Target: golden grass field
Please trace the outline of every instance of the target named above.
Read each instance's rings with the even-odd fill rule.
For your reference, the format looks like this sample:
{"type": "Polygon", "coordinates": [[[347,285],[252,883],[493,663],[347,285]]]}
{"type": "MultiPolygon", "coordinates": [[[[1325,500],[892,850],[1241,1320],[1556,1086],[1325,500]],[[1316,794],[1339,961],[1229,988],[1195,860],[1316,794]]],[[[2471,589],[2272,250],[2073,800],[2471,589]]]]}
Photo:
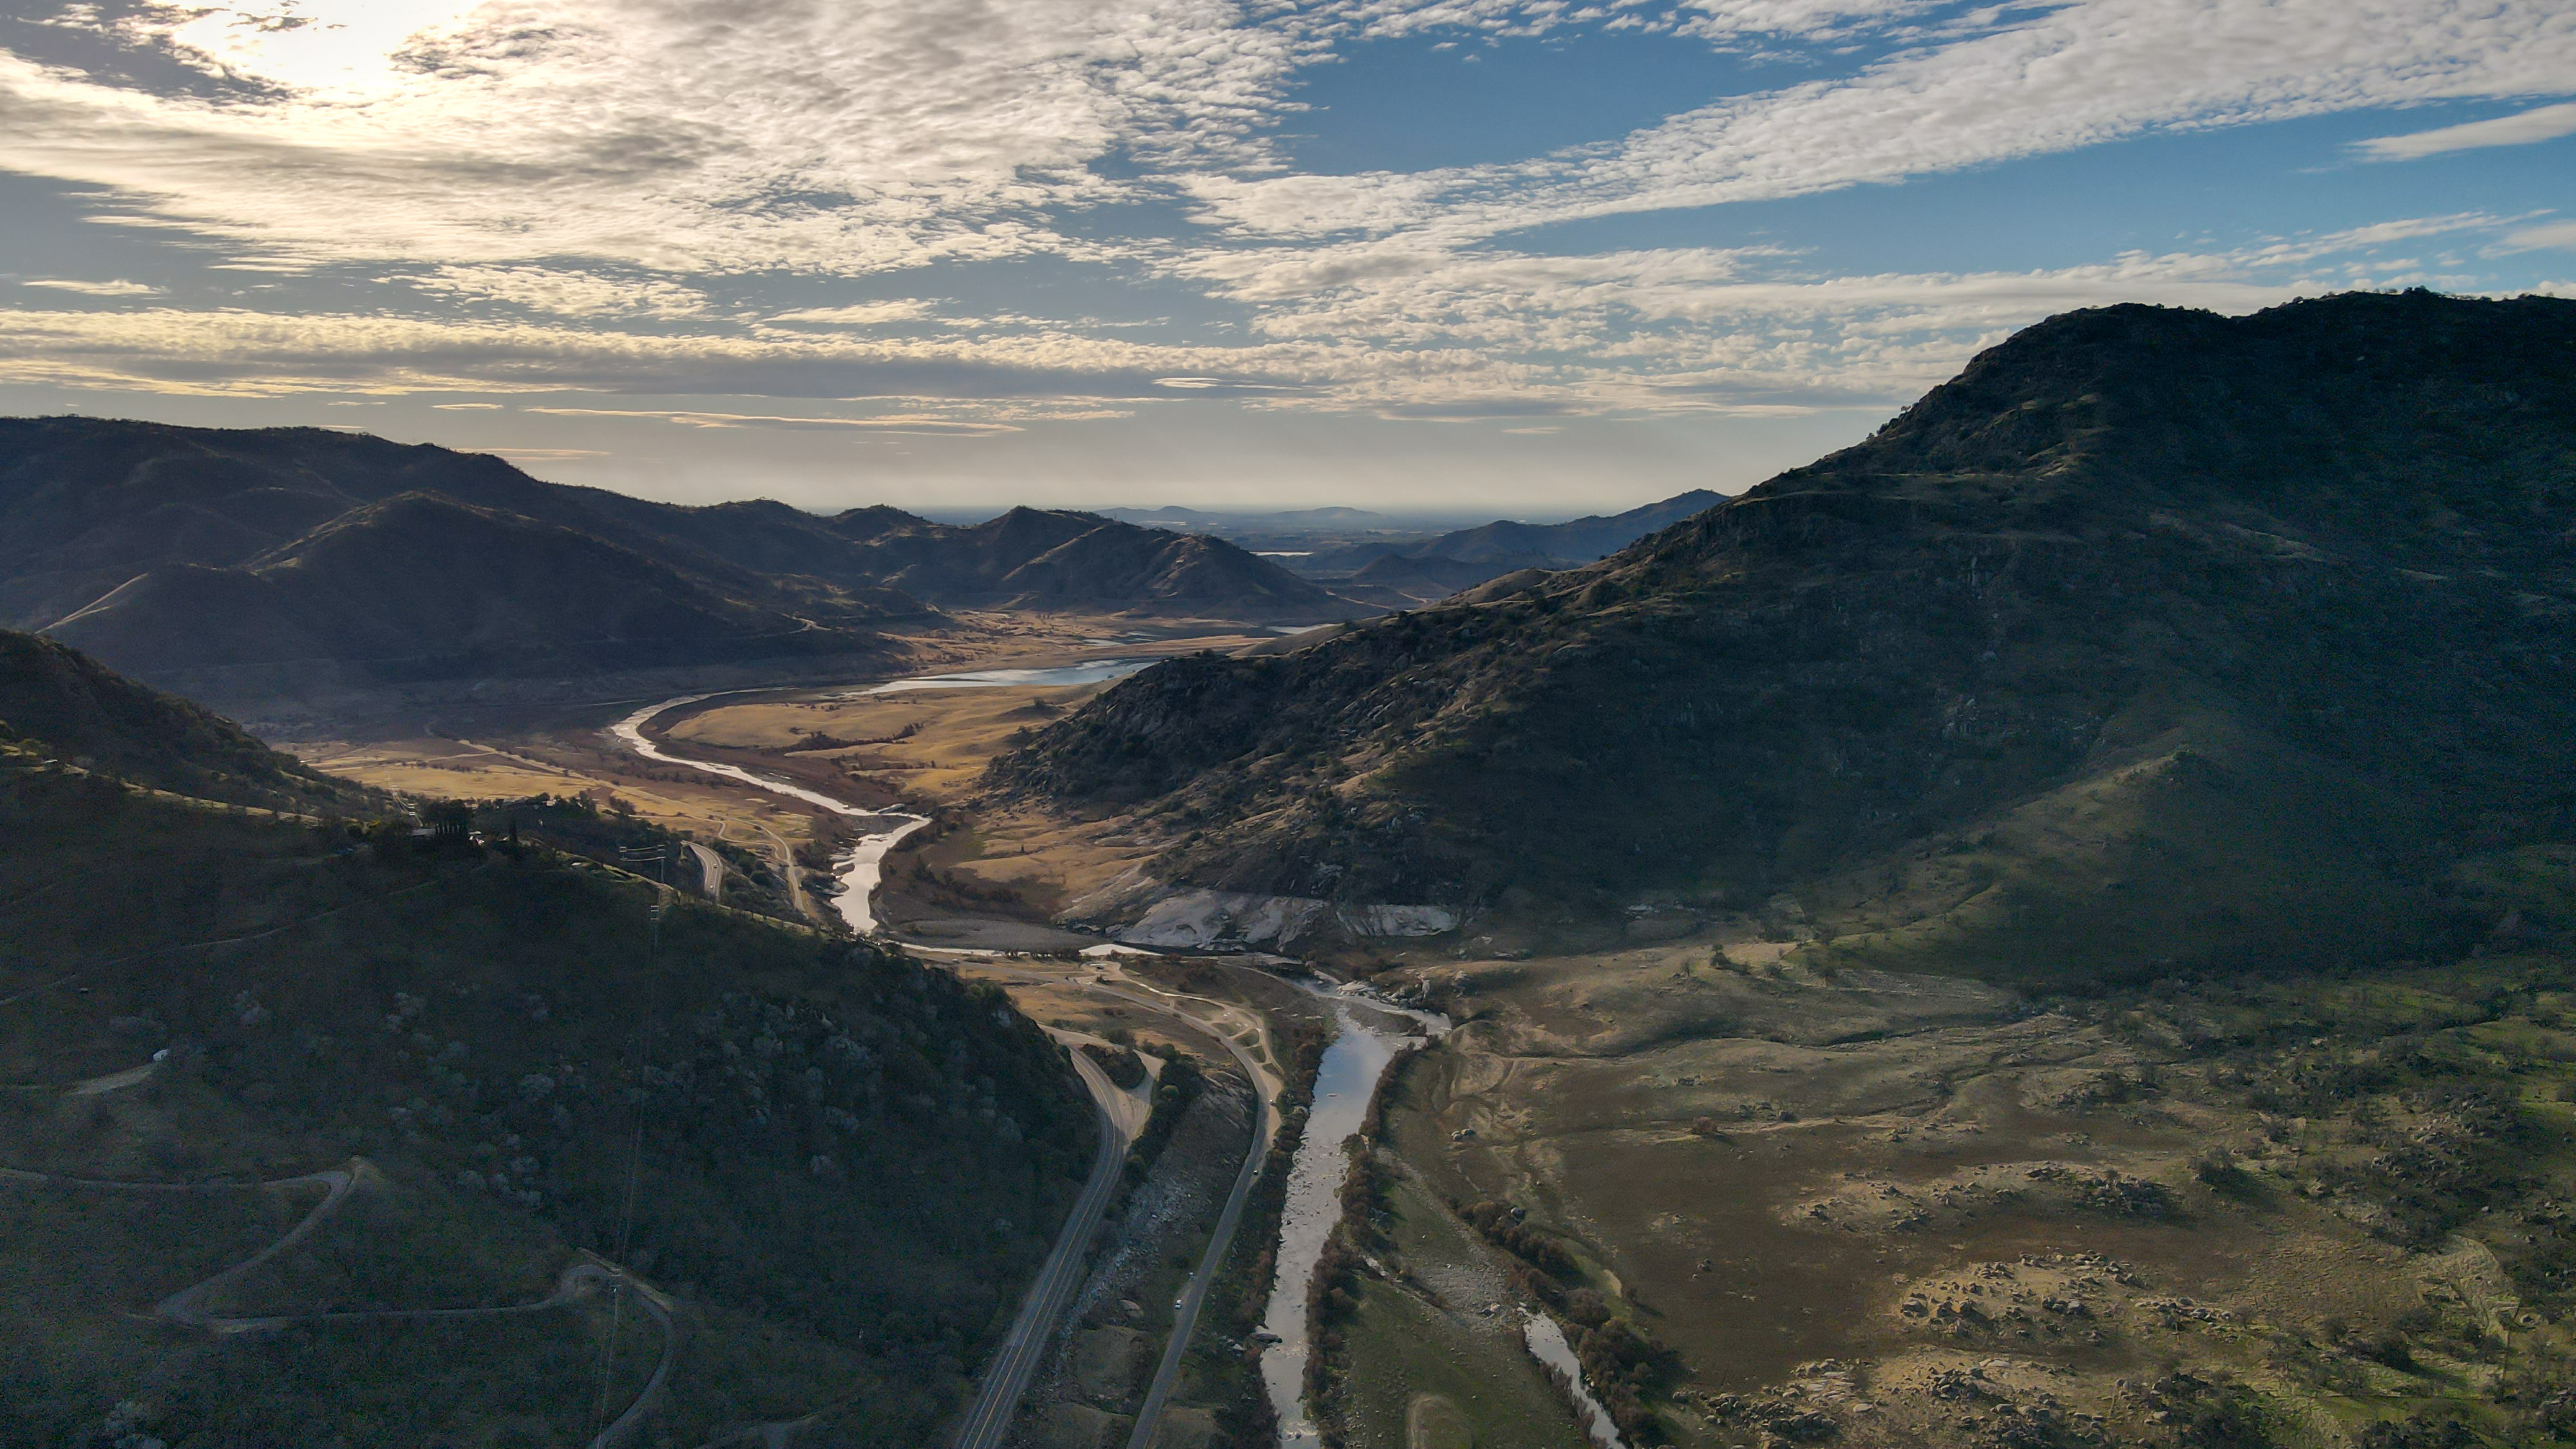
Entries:
{"type": "MultiPolygon", "coordinates": [[[[1076,708],[1104,686],[930,689],[872,696],[858,683],[711,700],[657,717],[653,729],[668,750],[791,778],[867,806],[950,813],[974,795],[985,764],[1019,736],[1076,708]],[[819,737],[863,743],[831,748],[790,749],[819,737]]],[[[801,847],[830,842],[844,826],[825,811],[689,769],[637,758],[607,732],[632,704],[486,736],[291,741],[288,748],[316,767],[381,788],[432,799],[505,799],[547,794],[623,803],[643,819],[698,838],[744,845],[785,867],[801,847]]],[[[1117,876],[1139,855],[1112,827],[1015,811],[985,811],[968,821],[951,814],[888,863],[885,914],[891,922],[933,921],[961,914],[1043,919],[1063,900],[1117,876]]],[[[1049,668],[1096,659],[1244,648],[1272,637],[1207,622],[1024,618],[973,615],[962,634],[915,641],[914,672],[946,673],[995,668],[1049,668]]]]}

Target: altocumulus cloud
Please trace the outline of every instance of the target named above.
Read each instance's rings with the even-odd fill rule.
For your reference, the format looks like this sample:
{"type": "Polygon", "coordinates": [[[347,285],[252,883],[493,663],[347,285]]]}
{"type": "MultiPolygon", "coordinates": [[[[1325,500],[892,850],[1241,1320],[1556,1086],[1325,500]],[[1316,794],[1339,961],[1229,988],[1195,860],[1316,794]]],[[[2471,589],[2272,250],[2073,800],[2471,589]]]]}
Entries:
{"type": "MultiPolygon", "coordinates": [[[[2378,162],[2546,142],[2575,131],[2576,11],[2559,0],[2095,0],[1983,7],[1940,0],[1661,0],[1576,10],[1554,0],[1329,0],[1284,7],[1217,0],[765,0],[310,0],[281,15],[243,7],[32,3],[0,13],[0,169],[70,184],[92,220],[168,247],[168,278],[34,278],[0,315],[0,381],[206,394],[584,391],[840,399],[930,399],[983,417],[886,413],[841,423],[939,435],[1186,406],[1366,412],[1388,417],[1712,413],[1880,405],[1948,372],[1967,351],[2053,310],[2124,299],[2243,310],[2331,288],[2417,284],[2495,289],[2493,260],[2566,245],[2554,217],[2395,210],[2375,222],[2141,247],[2126,238],[2040,266],[1829,265],[1794,232],[1733,245],[1674,245],[1623,230],[1638,219],[1900,183],[2133,140],[2438,105],[2512,104],[2513,112],[2327,147],[2378,162]],[[1299,164],[1305,83],[1364,43],[1485,47],[1626,34],[1710,55],[1709,91],[1639,126],[1488,164],[1321,171],[1299,164]],[[281,278],[274,303],[239,288],[178,300],[214,271],[281,278]],[[1593,242],[1534,245],[1531,228],[1588,223],[1593,242]]],[[[689,427],[828,428],[834,419],[674,409],[632,415],[689,427]]]]}

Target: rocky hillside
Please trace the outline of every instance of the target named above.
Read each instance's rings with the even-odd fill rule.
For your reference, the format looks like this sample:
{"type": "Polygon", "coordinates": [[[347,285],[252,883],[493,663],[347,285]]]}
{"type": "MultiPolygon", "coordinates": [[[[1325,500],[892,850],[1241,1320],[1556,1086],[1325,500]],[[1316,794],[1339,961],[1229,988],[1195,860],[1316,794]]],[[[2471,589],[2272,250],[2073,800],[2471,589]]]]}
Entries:
{"type": "Polygon", "coordinates": [[[2052,318],[1990,351],[1863,444],[1787,474],[1580,571],[1506,577],[1439,607],[1371,623],[1285,656],[1178,660],[1125,681],[996,766],[997,782],[1071,803],[1141,808],[1169,830],[1164,877],[1220,889],[1367,900],[1442,900],[1498,918],[1616,921],[1621,911],[1748,915],[1844,959],[2002,969],[2119,971],[2380,949],[2490,926],[2460,904],[2452,871],[2475,853],[2576,830],[2576,332],[2576,302],[2459,300],[2420,294],[2330,297],[2239,319],[2131,305],[2052,318]]]}

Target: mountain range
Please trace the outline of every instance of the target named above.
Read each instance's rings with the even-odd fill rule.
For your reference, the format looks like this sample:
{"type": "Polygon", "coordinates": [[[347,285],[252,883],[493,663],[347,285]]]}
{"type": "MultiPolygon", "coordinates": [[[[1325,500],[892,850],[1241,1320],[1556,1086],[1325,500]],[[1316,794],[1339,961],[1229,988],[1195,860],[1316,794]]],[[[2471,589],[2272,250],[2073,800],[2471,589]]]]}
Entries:
{"type": "Polygon", "coordinates": [[[1434,607],[1353,626],[1314,646],[1268,656],[1177,659],[1128,679],[995,764],[995,783],[1069,804],[1141,809],[1167,831],[1158,879],[1226,891],[1354,901],[1440,900],[1476,918],[1587,926],[1668,912],[1740,914],[1839,962],[2046,974],[2078,956],[2104,974],[2393,952],[2496,925],[2462,909],[2456,881],[2481,856],[2576,829],[2576,301],[2407,295],[2347,294],[2239,317],[2128,305],[2058,316],[1987,352],[1869,439],[1568,572],[1509,575],[1434,607]]]}
{"type": "Polygon", "coordinates": [[[1706,490],[1696,490],[1609,516],[1592,515],[1549,525],[1501,519],[1416,542],[1372,541],[1316,551],[1289,561],[1290,568],[1353,598],[1394,608],[1414,607],[1523,569],[1560,570],[1592,563],[1649,534],[1724,501],[1724,495],[1706,490]]]}
{"type": "Polygon", "coordinates": [[[880,506],[824,517],[770,501],[686,507],[535,480],[498,458],[316,429],[221,431],[80,418],[0,419],[0,621],[52,634],[144,679],[220,703],[423,681],[570,676],[768,660],[867,668],[887,655],[884,626],[937,627],[939,609],[996,608],[1208,614],[1265,621],[1316,621],[1368,612],[1220,539],[1154,530],[1076,512],[1019,509],[971,528],[940,524],[880,506]]]}

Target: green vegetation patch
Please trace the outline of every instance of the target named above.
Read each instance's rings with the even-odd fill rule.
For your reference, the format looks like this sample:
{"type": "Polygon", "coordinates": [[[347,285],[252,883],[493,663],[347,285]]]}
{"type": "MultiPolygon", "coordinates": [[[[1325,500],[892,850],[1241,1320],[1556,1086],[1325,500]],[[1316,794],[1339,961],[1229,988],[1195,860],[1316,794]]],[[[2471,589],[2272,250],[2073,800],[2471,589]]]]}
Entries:
{"type": "Polygon", "coordinates": [[[1470,1444],[1479,1449],[1583,1449],[1588,1442],[1554,1387],[1549,1384],[1514,1332],[1465,1327],[1400,1288],[1373,1282],[1363,1291],[1357,1310],[1342,1329],[1350,1363],[1340,1394],[1344,1441],[1354,1449],[1406,1449],[1418,1419],[1425,1429],[1451,1436],[1420,1442],[1470,1444]],[[1416,1401],[1425,1394],[1447,1401],[1448,1409],[1416,1412],[1416,1401]]]}
{"type": "MultiPolygon", "coordinates": [[[[796,1417],[869,1394],[868,1412],[845,1416],[850,1442],[913,1446],[958,1397],[1007,1321],[1088,1168],[1093,1115],[1056,1046],[1001,995],[887,952],[684,905],[546,849],[402,842],[195,810],[79,777],[17,769],[0,776],[0,1078],[0,1164],[112,1178],[260,1181],[364,1160],[382,1174],[310,1240],[233,1287],[227,1301],[246,1308],[487,1306],[540,1299],[576,1249],[628,1265],[715,1326],[688,1353],[733,1355],[722,1376],[689,1372],[672,1421],[718,1429],[736,1413],[796,1417]]],[[[92,1274],[31,1238],[0,1244],[0,1265],[57,1299],[115,1312],[154,1278],[155,1247],[130,1234],[102,1246],[112,1270],[92,1274]]],[[[96,1422],[140,1381],[83,1375],[47,1347],[62,1331],[22,1317],[0,1350],[25,1392],[65,1399],[96,1422]]],[[[481,1435],[521,1413],[505,1395],[454,1400],[481,1435]]],[[[161,1437],[174,1445],[226,1443],[214,1418],[175,1417],[161,1437]]],[[[436,1377],[440,1350],[379,1348],[387,1369],[436,1377]]],[[[289,1354],[275,1364],[278,1383],[319,1382],[324,1372],[289,1354]]],[[[182,1352],[148,1332],[137,1353],[182,1352]]],[[[386,1399],[442,1400],[418,1384],[386,1399]]],[[[146,1396],[178,1416],[184,1395],[146,1396]]]]}

